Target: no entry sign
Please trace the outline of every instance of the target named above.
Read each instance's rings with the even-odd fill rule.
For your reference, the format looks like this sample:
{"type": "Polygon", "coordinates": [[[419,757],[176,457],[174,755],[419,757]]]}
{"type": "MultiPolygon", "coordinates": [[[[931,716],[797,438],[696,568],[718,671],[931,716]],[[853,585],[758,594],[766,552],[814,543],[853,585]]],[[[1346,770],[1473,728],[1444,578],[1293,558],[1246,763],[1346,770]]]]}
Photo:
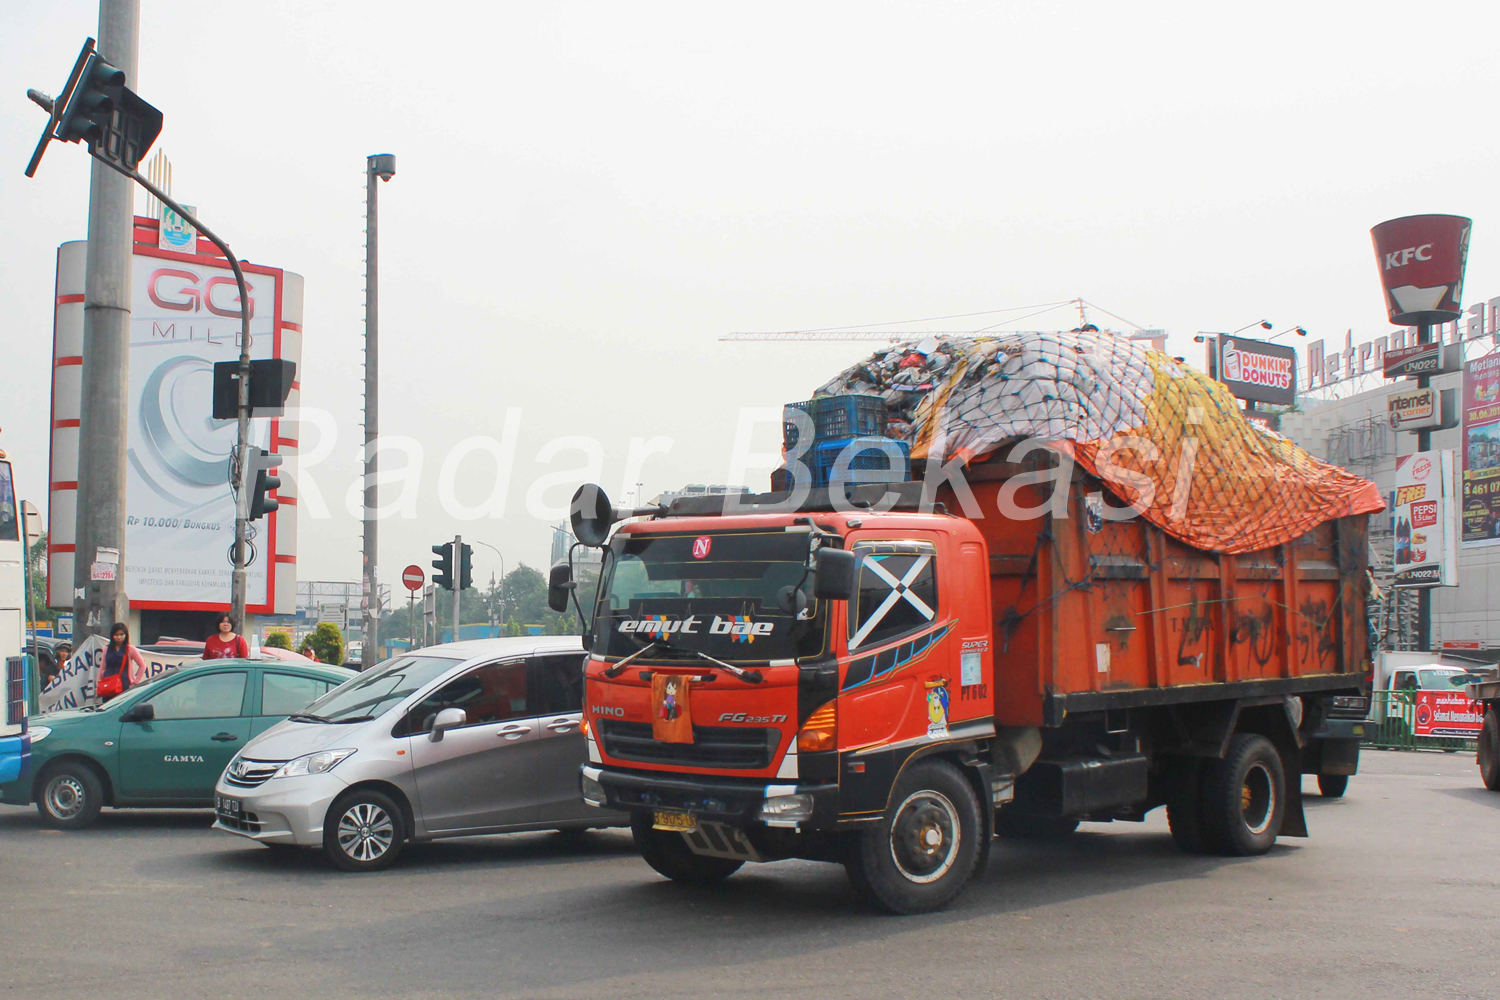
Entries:
{"type": "Polygon", "coordinates": [[[425,578],[423,570],[418,566],[414,564],[406,567],[402,574],[402,581],[408,590],[415,591],[422,589],[425,578]]]}

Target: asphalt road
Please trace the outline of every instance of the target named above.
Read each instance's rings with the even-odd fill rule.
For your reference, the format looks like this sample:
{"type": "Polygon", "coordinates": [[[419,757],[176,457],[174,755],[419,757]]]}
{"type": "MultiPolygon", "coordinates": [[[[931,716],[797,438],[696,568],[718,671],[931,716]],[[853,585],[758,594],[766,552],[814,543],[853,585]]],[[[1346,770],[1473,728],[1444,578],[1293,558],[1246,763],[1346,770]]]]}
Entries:
{"type": "Polygon", "coordinates": [[[479,838],[414,847],[391,871],[370,876],[339,873],[310,856],[282,858],[246,841],[209,831],[206,812],[106,812],[94,830],[66,835],[43,828],[34,811],[0,806],[0,996],[52,997],[685,997],[718,996],[1101,998],[1492,998],[1500,995],[1500,795],[1484,791],[1468,755],[1371,752],[1344,800],[1320,800],[1308,781],[1309,840],[1284,840],[1268,857],[1234,860],[1188,856],[1175,851],[1159,809],[1146,824],[1086,824],[1067,842],[1021,847],[997,843],[986,875],[946,913],[899,919],[859,910],[841,868],[800,861],[749,867],[713,890],[687,890],[661,880],[634,856],[627,833],[594,832],[575,842],[551,833],[479,838]]]}

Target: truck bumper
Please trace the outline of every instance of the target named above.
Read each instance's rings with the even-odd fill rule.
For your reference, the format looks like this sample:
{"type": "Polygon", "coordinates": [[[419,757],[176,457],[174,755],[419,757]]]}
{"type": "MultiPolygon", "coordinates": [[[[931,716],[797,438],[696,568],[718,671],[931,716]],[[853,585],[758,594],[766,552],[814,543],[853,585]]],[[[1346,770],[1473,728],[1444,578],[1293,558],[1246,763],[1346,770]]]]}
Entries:
{"type": "Polygon", "coordinates": [[[617,770],[584,765],[579,776],[585,801],[602,808],[634,812],[663,810],[685,812],[700,819],[743,827],[757,822],[779,827],[830,828],[838,824],[838,786],[739,780],[707,776],[686,778],[661,776],[643,772],[617,770]]]}
{"type": "Polygon", "coordinates": [[[1363,740],[1373,724],[1363,719],[1330,718],[1325,720],[1311,735],[1310,739],[1344,739],[1363,740]]]}

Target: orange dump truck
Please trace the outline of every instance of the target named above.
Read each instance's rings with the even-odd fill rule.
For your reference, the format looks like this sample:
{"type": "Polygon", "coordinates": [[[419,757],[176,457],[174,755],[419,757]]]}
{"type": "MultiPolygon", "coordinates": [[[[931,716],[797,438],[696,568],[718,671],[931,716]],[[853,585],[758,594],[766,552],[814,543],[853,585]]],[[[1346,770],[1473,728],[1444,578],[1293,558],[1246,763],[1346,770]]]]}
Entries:
{"type": "MultiPolygon", "coordinates": [[[[918,512],[921,483],[849,490],[855,505],[899,497],[893,510],[836,509],[818,489],[793,511],[758,513],[788,498],[769,494],[739,503],[748,513],[724,513],[725,497],[677,501],[663,516],[623,524],[608,542],[585,670],[589,761],[582,771],[582,793],[593,805],[629,811],[643,858],[669,879],[701,883],[725,878],[745,862],[800,857],[842,862],[859,891],[880,907],[905,914],[944,906],[984,864],[991,835],[1061,838],[1083,821],[1136,821],[1165,804],[1174,840],[1186,850],[1259,855],[1281,835],[1306,836],[1300,796],[1302,773],[1344,777],[1356,772],[1367,662],[1365,604],[1366,517],[1341,517],[1277,548],[1231,557],[1191,549],[1144,521],[1092,521],[1083,489],[1066,516],[1021,520],[918,512]]],[[[973,469],[975,498],[989,511],[1009,469],[973,469]]],[[[603,532],[584,519],[578,537],[603,532]]]]}
{"type": "MultiPolygon", "coordinates": [[[[1054,382],[1025,402],[1025,415],[1044,412],[1065,379],[1105,396],[1080,365],[1144,372],[1112,428],[1092,418],[1054,425],[1049,445],[1019,458],[969,430],[961,479],[946,475],[926,443],[919,408],[911,457],[926,461],[926,479],[737,497],[679,498],[666,508],[615,512],[595,486],[578,491],[572,520],[580,542],[605,549],[598,591],[580,594],[567,565],[555,566],[548,599],[560,611],[569,599],[588,622],[585,709],[589,760],[580,773],[581,794],[594,806],[629,811],[638,851],[663,876],[690,884],[723,880],[745,863],[800,858],[842,863],[861,896],[889,912],[916,913],[947,905],[985,864],[992,836],[1066,837],[1082,822],[1138,821],[1165,805],[1173,838],[1183,849],[1243,856],[1267,852],[1279,836],[1306,836],[1300,777],[1317,773],[1333,795],[1356,770],[1367,688],[1366,515],[1381,504],[1372,487],[1244,424],[1232,399],[1158,355],[1122,355],[1133,347],[1080,337],[1043,344],[1053,359],[1010,365],[1006,341],[940,347],[943,367],[926,384],[977,400],[986,380],[1042,371],[1054,382]],[[1191,403],[1186,421],[1162,423],[1167,389],[1191,403]],[[1118,428],[1134,432],[1135,460],[1110,447],[1118,428]],[[1137,487],[1154,478],[1166,487],[1149,496],[1137,487]]],[[[997,434],[1014,433],[995,390],[997,434]]],[[[984,414],[969,406],[971,431],[984,414]]],[[[900,357],[901,372],[922,366],[900,357]]]]}

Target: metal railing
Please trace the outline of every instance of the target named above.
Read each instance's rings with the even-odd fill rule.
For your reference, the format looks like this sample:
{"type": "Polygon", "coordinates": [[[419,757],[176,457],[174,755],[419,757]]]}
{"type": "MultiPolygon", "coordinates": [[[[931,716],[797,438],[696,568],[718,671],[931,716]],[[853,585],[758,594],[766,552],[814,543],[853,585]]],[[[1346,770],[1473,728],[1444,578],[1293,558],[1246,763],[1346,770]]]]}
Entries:
{"type": "MultiPolygon", "coordinates": [[[[1402,690],[1378,690],[1371,693],[1371,706],[1364,744],[1381,749],[1414,750],[1420,749],[1475,752],[1479,728],[1473,728],[1471,737],[1457,734],[1468,731],[1464,721],[1436,715],[1431,696],[1451,694],[1447,692],[1402,690]]],[[[1447,706],[1435,706],[1443,711],[1452,714],[1447,706]]]]}

